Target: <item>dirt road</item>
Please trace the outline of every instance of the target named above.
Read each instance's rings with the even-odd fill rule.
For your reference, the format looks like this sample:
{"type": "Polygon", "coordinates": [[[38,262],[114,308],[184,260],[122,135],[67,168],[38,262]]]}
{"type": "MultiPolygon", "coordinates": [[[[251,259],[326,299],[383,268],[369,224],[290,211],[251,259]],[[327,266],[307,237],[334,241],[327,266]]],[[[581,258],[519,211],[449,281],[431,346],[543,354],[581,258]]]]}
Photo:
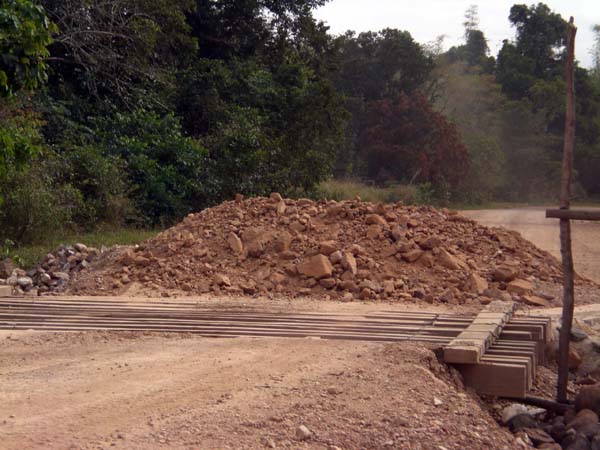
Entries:
{"type": "Polygon", "coordinates": [[[461,389],[452,373],[438,363],[433,353],[422,346],[375,344],[298,339],[213,339],[185,336],[115,334],[99,332],[42,334],[16,332],[0,336],[0,396],[2,403],[0,422],[0,446],[3,450],[32,449],[243,449],[270,448],[338,449],[381,448],[413,450],[482,448],[497,450],[516,448],[514,438],[496,423],[475,397],[461,389]],[[296,434],[301,424],[308,428],[310,435],[305,437],[296,434]]]}
{"type": "MultiPolygon", "coordinates": [[[[519,232],[523,237],[560,259],[559,224],[557,219],[545,219],[545,208],[530,208],[482,210],[466,211],[461,213],[488,226],[501,226],[519,232]]],[[[580,275],[600,283],[600,223],[590,222],[574,221],[572,226],[573,234],[573,246],[575,269],[580,275]]]]}

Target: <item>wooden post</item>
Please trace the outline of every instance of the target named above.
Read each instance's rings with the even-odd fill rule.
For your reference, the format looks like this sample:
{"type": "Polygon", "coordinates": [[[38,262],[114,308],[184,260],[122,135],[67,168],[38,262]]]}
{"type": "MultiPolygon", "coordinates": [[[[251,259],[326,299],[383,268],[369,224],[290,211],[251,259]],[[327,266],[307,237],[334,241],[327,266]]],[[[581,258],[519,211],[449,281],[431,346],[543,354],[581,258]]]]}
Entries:
{"type": "MultiPolygon", "coordinates": [[[[560,218],[560,233],[563,279],[563,301],[562,322],[560,331],[559,344],[557,395],[557,402],[567,402],[567,388],[569,372],[569,348],[574,309],[574,273],[571,240],[571,227],[569,218],[560,218]]],[[[568,27],[567,36],[567,51],[565,67],[566,97],[565,131],[560,196],[560,209],[566,210],[570,208],[571,185],[573,166],[573,153],[575,134],[575,103],[574,80],[574,51],[577,28],[575,27],[573,17],[571,17],[568,27]]]]}

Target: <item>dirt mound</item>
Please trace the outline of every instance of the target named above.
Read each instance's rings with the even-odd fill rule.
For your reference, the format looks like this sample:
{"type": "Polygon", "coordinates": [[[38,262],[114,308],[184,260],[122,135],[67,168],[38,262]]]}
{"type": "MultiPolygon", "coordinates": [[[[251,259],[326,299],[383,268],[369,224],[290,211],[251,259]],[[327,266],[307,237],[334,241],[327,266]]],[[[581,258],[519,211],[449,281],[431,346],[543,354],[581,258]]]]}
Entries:
{"type": "Polygon", "coordinates": [[[139,294],[196,295],[210,292],[254,295],[275,293],[279,295],[371,299],[419,299],[461,304],[482,298],[516,299],[533,304],[545,304],[547,300],[533,295],[538,281],[559,281],[560,269],[557,260],[513,232],[482,226],[449,210],[393,204],[371,204],[359,200],[342,202],[282,199],[278,193],[268,198],[237,199],[189,216],[180,223],[136,248],[118,249],[104,254],[92,262],[92,267],[75,274],[68,290],[75,294],[121,294],[134,286],[139,294]]]}

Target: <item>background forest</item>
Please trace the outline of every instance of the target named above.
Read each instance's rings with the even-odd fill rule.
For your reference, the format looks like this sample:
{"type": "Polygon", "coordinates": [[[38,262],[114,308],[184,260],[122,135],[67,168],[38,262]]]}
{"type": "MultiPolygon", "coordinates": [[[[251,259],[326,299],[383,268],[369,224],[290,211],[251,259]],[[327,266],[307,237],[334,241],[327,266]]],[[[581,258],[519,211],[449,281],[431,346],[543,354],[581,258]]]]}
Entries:
{"type": "MultiPolygon", "coordinates": [[[[231,198],[237,193],[262,196],[275,190],[289,196],[345,195],[332,190],[331,178],[353,180],[406,194],[408,201],[444,203],[478,203],[492,201],[552,201],[556,196],[562,148],[564,97],[563,64],[566,21],[544,4],[514,5],[506,15],[516,31],[516,39],[506,41],[497,55],[490,55],[484,31],[479,29],[476,6],[466,11],[464,44],[443,52],[443,42],[417,43],[407,31],[392,29],[334,36],[311,13],[327,0],[0,0],[0,242],[36,242],[55,232],[125,226],[144,228],[163,227],[192,212],[231,198]]],[[[600,197],[600,28],[596,27],[595,69],[576,68],[577,119],[576,190],[579,199],[600,197]]]]}

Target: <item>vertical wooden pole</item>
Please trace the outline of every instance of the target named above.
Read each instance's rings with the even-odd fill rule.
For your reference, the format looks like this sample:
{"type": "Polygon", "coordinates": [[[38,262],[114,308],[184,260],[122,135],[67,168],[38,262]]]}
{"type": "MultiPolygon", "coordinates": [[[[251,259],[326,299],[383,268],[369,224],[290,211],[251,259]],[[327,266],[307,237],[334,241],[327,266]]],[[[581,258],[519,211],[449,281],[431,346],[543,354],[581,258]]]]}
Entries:
{"type": "MultiPolygon", "coordinates": [[[[569,219],[560,219],[560,233],[563,279],[563,301],[562,322],[560,331],[559,344],[557,396],[557,402],[567,402],[567,388],[569,372],[569,348],[574,308],[574,273],[571,240],[571,226],[569,219]]],[[[566,94],[566,107],[564,144],[561,181],[560,209],[570,209],[571,186],[573,166],[573,153],[575,134],[575,103],[574,80],[574,57],[575,39],[577,30],[572,16],[568,25],[567,40],[567,52],[565,68],[566,94]]]]}

